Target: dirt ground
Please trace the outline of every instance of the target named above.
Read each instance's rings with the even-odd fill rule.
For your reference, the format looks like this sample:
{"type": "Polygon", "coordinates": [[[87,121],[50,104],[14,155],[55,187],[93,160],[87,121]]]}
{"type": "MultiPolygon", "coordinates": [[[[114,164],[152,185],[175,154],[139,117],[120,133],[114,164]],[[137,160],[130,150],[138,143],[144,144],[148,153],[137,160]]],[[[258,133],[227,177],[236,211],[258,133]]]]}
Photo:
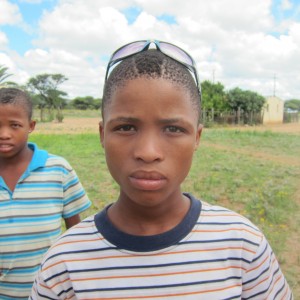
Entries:
{"type": "Polygon", "coordinates": [[[234,129],[247,130],[267,131],[278,132],[283,132],[287,133],[300,134],[300,122],[296,123],[292,123],[276,124],[271,124],[256,126],[247,126],[233,127],[234,129]]]}
{"type": "Polygon", "coordinates": [[[58,134],[62,134],[67,133],[71,134],[86,133],[97,133],[98,131],[98,126],[100,119],[98,118],[65,118],[62,123],[53,122],[47,123],[37,123],[35,128],[35,132],[38,133],[53,134],[51,133],[58,134]]]}

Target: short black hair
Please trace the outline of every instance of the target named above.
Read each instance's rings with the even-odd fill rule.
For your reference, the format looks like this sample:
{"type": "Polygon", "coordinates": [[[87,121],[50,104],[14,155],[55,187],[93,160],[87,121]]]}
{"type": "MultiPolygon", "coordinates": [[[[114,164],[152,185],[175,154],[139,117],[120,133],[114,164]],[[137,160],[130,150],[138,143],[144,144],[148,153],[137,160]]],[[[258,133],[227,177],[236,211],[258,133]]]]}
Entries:
{"type": "Polygon", "coordinates": [[[32,117],[33,105],[31,99],[28,93],[22,90],[15,88],[0,88],[0,105],[4,105],[8,104],[21,106],[26,110],[28,114],[29,119],[30,121],[32,117]]]}
{"type": "Polygon", "coordinates": [[[102,109],[102,119],[104,116],[104,111],[106,106],[111,100],[113,92],[119,87],[125,85],[127,81],[142,77],[156,79],[160,78],[168,80],[174,84],[182,86],[189,92],[191,100],[198,114],[198,121],[200,120],[201,110],[201,96],[191,73],[185,66],[155,49],[149,49],[151,50],[141,52],[123,60],[113,69],[106,82],[104,88],[101,111],[102,109]]]}

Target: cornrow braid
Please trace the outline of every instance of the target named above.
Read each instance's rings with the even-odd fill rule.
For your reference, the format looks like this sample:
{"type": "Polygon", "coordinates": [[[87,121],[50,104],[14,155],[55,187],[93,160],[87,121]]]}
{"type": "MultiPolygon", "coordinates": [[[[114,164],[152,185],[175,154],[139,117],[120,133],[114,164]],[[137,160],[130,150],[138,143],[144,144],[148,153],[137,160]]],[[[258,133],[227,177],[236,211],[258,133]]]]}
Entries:
{"type": "Polygon", "coordinates": [[[184,87],[189,92],[190,98],[198,114],[200,120],[201,106],[201,101],[196,84],[191,74],[186,67],[173,59],[167,56],[161,52],[151,48],[150,50],[141,52],[123,60],[113,69],[105,84],[102,102],[102,117],[104,118],[105,107],[110,103],[112,96],[116,89],[125,85],[127,81],[143,77],[151,79],[156,79],[161,78],[169,81],[176,85],[184,87]]]}
{"type": "Polygon", "coordinates": [[[31,120],[32,116],[33,106],[31,99],[28,93],[19,89],[15,88],[0,88],[0,105],[4,105],[8,104],[18,106],[16,105],[21,106],[27,111],[29,120],[31,120]]]}

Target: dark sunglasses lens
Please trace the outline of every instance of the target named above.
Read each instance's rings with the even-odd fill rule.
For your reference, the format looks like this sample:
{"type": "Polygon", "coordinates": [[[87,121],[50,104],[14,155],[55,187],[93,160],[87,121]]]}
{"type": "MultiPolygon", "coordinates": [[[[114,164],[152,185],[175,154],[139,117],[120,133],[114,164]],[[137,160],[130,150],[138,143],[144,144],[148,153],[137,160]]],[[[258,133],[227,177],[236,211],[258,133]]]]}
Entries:
{"type": "Polygon", "coordinates": [[[161,42],[160,41],[159,46],[162,52],[166,54],[177,60],[191,66],[195,65],[194,64],[192,58],[186,53],[182,50],[174,45],[169,44],[167,43],[161,42]]]}
{"type": "Polygon", "coordinates": [[[116,51],[113,55],[111,59],[111,61],[113,61],[124,58],[128,56],[142,51],[146,43],[145,41],[140,41],[136,42],[126,45],[120,49],[116,51]]]}

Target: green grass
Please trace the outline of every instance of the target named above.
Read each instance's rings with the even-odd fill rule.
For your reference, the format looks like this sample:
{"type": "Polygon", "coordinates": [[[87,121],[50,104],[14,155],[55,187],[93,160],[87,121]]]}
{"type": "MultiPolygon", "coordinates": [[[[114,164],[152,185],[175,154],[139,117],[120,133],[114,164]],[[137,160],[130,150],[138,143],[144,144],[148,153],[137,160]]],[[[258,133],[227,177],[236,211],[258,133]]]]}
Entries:
{"type": "MultiPolygon", "coordinates": [[[[241,213],[252,221],[263,230],[279,260],[284,265],[282,255],[285,250],[285,242],[293,225],[292,230],[299,232],[299,220],[295,221],[297,206],[295,199],[295,195],[298,188],[300,175],[300,140],[299,135],[265,132],[238,131],[222,129],[205,129],[202,138],[202,142],[198,150],[195,154],[193,165],[189,175],[183,185],[183,191],[187,191],[208,202],[227,207],[241,213]]],[[[85,212],[83,217],[94,213],[115,200],[118,194],[118,186],[112,179],[106,167],[104,153],[97,134],[55,135],[34,134],[29,139],[52,153],[65,157],[75,169],[93,204],[89,211],[85,212]]],[[[296,277],[291,268],[287,274],[289,282],[293,283],[296,277]]]]}
{"type": "Polygon", "coordinates": [[[262,132],[253,130],[254,131],[249,130],[245,131],[228,129],[205,129],[204,132],[204,139],[210,142],[216,142],[223,145],[228,145],[233,146],[237,148],[244,148],[255,152],[260,151],[264,151],[270,154],[275,155],[283,155],[295,157],[299,157],[300,137],[296,135],[284,133],[280,133],[272,132],[267,130],[262,132]]]}

